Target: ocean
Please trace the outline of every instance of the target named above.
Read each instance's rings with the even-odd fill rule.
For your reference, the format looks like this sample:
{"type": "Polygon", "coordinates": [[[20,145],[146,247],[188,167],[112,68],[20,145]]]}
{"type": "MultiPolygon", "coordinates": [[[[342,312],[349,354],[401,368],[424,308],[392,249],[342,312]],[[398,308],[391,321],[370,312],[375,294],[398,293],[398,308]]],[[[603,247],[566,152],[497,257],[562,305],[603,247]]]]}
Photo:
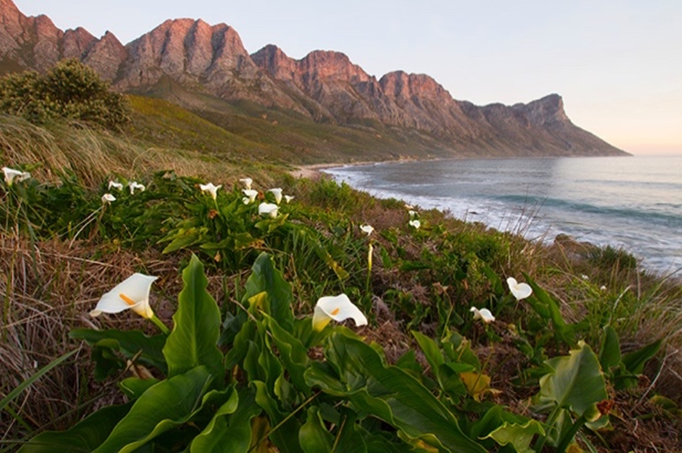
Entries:
{"type": "Polygon", "coordinates": [[[626,250],[638,258],[645,269],[659,273],[680,275],[682,267],[682,157],[593,157],[581,158],[462,159],[419,161],[338,167],[324,170],[338,181],[344,181],[353,187],[383,198],[393,197],[423,208],[436,208],[464,220],[481,222],[496,229],[514,231],[524,235],[528,239],[550,242],[560,233],[601,246],[609,245],[626,250]]]}

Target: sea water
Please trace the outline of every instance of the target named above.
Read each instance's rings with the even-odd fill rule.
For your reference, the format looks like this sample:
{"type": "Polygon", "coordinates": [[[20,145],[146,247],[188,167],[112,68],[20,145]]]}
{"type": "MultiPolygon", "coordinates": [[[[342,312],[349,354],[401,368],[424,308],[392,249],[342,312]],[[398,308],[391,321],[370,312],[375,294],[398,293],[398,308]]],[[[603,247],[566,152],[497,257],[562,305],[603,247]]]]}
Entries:
{"type": "Polygon", "coordinates": [[[423,208],[438,208],[460,219],[482,222],[491,227],[518,232],[532,240],[552,241],[559,233],[567,234],[579,241],[625,249],[641,260],[642,267],[659,273],[680,275],[682,265],[682,157],[595,157],[579,158],[460,159],[406,162],[341,167],[324,170],[338,181],[344,181],[353,187],[383,198],[394,197],[423,208]]]}

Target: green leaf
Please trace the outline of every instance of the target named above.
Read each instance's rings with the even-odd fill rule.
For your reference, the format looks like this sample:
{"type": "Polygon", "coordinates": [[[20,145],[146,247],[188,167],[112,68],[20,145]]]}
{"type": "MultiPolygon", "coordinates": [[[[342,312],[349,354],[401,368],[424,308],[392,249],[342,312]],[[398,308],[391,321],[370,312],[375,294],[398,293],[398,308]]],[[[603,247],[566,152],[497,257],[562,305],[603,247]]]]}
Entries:
{"type": "Polygon", "coordinates": [[[309,365],[310,361],[306,349],[299,339],[295,337],[285,330],[272,318],[266,316],[266,322],[279,353],[279,357],[283,364],[296,388],[307,396],[311,395],[310,388],[305,381],[304,374],[309,365]]]}
{"type": "Polygon", "coordinates": [[[179,250],[204,241],[207,239],[208,228],[204,227],[197,228],[193,227],[188,229],[180,228],[176,231],[171,232],[169,235],[159,241],[159,243],[167,241],[172,241],[164,249],[162,252],[164,254],[179,250]]]}
{"type": "Polygon", "coordinates": [[[238,392],[232,389],[229,399],[217,410],[214,416],[204,430],[195,438],[190,447],[190,453],[216,452],[233,453],[245,453],[249,450],[252,435],[251,422],[252,418],[260,414],[262,409],[256,405],[252,392],[245,390],[238,392]]]}
{"type": "Polygon", "coordinates": [[[538,395],[540,404],[550,407],[556,405],[562,408],[567,408],[580,417],[595,404],[608,398],[604,379],[597,357],[587,344],[580,342],[580,349],[571,350],[569,356],[556,357],[545,362],[555,371],[540,378],[540,391],[538,395]]]}
{"type": "Polygon", "coordinates": [[[184,373],[200,365],[206,366],[213,376],[218,378],[217,384],[220,385],[224,372],[222,364],[223,356],[217,346],[220,333],[221,318],[219,309],[214,299],[206,290],[208,283],[203,271],[203,266],[197,257],[193,255],[188,265],[183,272],[184,287],[178,298],[179,303],[177,311],[173,317],[174,327],[165,344],[163,352],[169,367],[169,377],[184,373]]]}
{"type": "Polygon", "coordinates": [[[524,273],[523,275],[533,290],[533,294],[528,299],[529,302],[535,298],[544,306],[544,317],[548,316],[551,320],[558,339],[570,346],[576,345],[572,326],[567,325],[562,316],[558,305],[550,295],[534,282],[530,276],[524,273]]]}
{"type": "Polygon", "coordinates": [[[305,453],[326,453],[331,452],[334,438],[325,427],[319,414],[318,408],[313,406],[307,410],[307,421],[301,428],[298,435],[301,447],[305,453]]]}
{"type": "Polygon", "coordinates": [[[599,361],[604,372],[608,373],[612,367],[615,367],[621,363],[621,355],[618,335],[610,325],[606,325],[603,330],[603,336],[599,354],[599,361]]]}
{"type": "Polygon", "coordinates": [[[293,298],[291,287],[289,283],[285,281],[281,273],[274,266],[273,260],[269,254],[265,253],[261,253],[257,258],[252,267],[252,274],[246,282],[246,293],[243,300],[247,300],[256,295],[262,292],[266,292],[268,296],[270,315],[286,330],[291,332],[293,328],[294,317],[291,309],[291,305],[293,298]]]}
{"type": "Polygon", "coordinates": [[[357,409],[373,415],[401,430],[411,438],[421,439],[437,448],[445,447],[453,451],[480,453],[486,452],[481,446],[463,434],[454,415],[433,396],[419,381],[403,370],[394,366],[384,366],[380,356],[372,347],[357,339],[335,332],[328,337],[326,356],[338,374],[334,376],[329,368],[314,362],[306,374],[306,379],[311,386],[318,386],[325,392],[331,395],[347,398],[357,409]]]}
{"type": "MultiPolygon", "coordinates": [[[[359,432],[359,426],[356,422],[357,414],[353,411],[347,408],[341,408],[343,418],[340,423],[340,430],[335,441],[336,447],[334,451],[336,452],[353,453],[367,453],[367,446],[362,434],[359,432]]],[[[386,453],[385,449],[382,453],[386,453]]]]}
{"type": "Polygon", "coordinates": [[[435,341],[428,337],[417,331],[413,331],[411,332],[417,341],[421,350],[422,350],[433,372],[437,373],[441,365],[445,363],[445,360],[441,351],[435,341]]]}
{"type": "Polygon", "coordinates": [[[167,367],[165,358],[162,351],[167,338],[166,335],[161,334],[150,337],[139,331],[100,330],[83,329],[77,329],[70,332],[69,337],[86,341],[90,345],[96,347],[100,345],[121,352],[125,358],[130,359],[136,356],[136,361],[146,365],[150,365],[155,367],[165,374],[167,373],[167,367]]]}
{"type": "Polygon", "coordinates": [[[130,400],[133,400],[138,398],[151,387],[161,381],[153,378],[149,379],[143,379],[135,377],[131,377],[125,379],[118,384],[121,389],[130,400]]]}
{"type": "Polygon", "coordinates": [[[500,445],[504,446],[511,443],[517,453],[535,453],[530,447],[533,437],[537,434],[545,436],[545,433],[542,424],[535,420],[529,420],[526,424],[510,423],[506,422],[501,426],[489,434],[486,438],[492,438],[500,445]]]}
{"type": "Polygon", "coordinates": [[[265,383],[260,381],[252,381],[251,383],[256,389],[256,403],[267,413],[271,423],[279,428],[271,430],[268,436],[272,442],[276,445],[280,452],[284,453],[297,452],[302,452],[299,442],[298,436],[301,426],[298,420],[289,413],[284,413],[278,406],[277,402],[268,391],[265,383]]]}
{"type": "Polygon", "coordinates": [[[482,270],[488,279],[491,285],[494,295],[501,296],[505,294],[504,286],[501,280],[495,272],[488,264],[482,265],[482,270]]]}
{"type": "Polygon", "coordinates": [[[624,355],[622,359],[622,362],[625,366],[628,372],[635,374],[641,374],[646,363],[649,360],[655,356],[659,350],[662,343],[660,339],[637,350],[624,355]]]}
{"type": "Polygon", "coordinates": [[[160,382],[150,388],[138,398],[128,413],[115,427],[107,439],[95,452],[100,453],[124,453],[134,451],[161,434],[187,422],[199,410],[203,397],[212,377],[205,366],[195,368],[184,374],[180,374],[160,382]]]}
{"type": "Polygon", "coordinates": [[[127,414],[134,403],[131,402],[123,405],[111,405],[97,411],[66,431],[58,432],[50,431],[44,432],[34,437],[19,449],[19,453],[53,453],[58,451],[65,453],[88,453],[93,451],[104,442],[118,422],[127,414]]]}

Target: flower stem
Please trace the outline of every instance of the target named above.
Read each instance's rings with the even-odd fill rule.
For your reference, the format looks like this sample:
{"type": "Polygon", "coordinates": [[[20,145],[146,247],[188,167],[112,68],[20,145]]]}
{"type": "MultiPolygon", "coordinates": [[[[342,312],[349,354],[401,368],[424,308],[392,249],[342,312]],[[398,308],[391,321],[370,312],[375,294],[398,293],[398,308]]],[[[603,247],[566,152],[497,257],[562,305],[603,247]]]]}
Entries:
{"type": "Polygon", "coordinates": [[[154,314],[151,318],[149,318],[165,335],[169,335],[170,331],[168,327],[154,314]]]}

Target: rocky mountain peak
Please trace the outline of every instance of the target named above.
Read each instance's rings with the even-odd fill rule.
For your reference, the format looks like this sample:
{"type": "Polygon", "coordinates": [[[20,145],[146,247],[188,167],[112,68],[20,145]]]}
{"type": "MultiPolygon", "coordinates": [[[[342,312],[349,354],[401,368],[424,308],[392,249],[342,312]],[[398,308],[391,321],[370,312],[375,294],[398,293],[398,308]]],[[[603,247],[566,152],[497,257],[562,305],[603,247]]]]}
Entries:
{"type": "Polygon", "coordinates": [[[248,101],[284,112],[288,110],[313,120],[353,127],[375,128],[383,134],[386,129],[422,140],[434,148],[471,153],[482,152],[515,155],[564,155],[617,154],[621,152],[572,124],[565,113],[561,96],[553,94],[527,104],[517,104],[511,107],[496,104],[480,107],[468,102],[455,100],[446,89],[430,76],[397,71],[386,74],[377,81],[342,52],[315,50],[299,60],[292,59],[276,46],[268,45],[252,55],[248,54],[237,32],[225,23],[211,25],[200,19],[170,19],[125,46],[110,32],[98,39],[82,28],[60,31],[47,16],[27,17],[20,12],[12,0],[0,0],[0,74],[27,69],[46,70],[62,58],[77,58],[94,69],[120,91],[155,94],[190,108],[207,109],[206,94],[227,102],[248,101]]]}
{"type": "Polygon", "coordinates": [[[452,100],[450,93],[446,90],[430,76],[423,74],[408,74],[403,71],[396,71],[385,74],[378,82],[386,94],[402,102],[406,101],[414,97],[424,98],[433,100],[438,99],[443,101],[452,100]]]}
{"type": "Polygon", "coordinates": [[[361,67],[352,63],[347,55],[343,53],[334,51],[315,50],[306,55],[303,59],[298,61],[299,71],[308,73],[319,79],[343,80],[353,83],[369,81],[370,77],[361,67]]]}
{"type": "Polygon", "coordinates": [[[280,48],[275,45],[269,44],[261,49],[257,52],[251,55],[252,60],[262,69],[273,75],[277,79],[290,81],[294,80],[298,71],[297,62],[285,54],[280,48]]]}
{"type": "Polygon", "coordinates": [[[570,122],[570,121],[564,110],[564,105],[562,97],[557,94],[551,94],[527,104],[517,104],[511,107],[513,110],[523,113],[528,119],[531,124],[538,125],[561,123],[570,122]]]}

